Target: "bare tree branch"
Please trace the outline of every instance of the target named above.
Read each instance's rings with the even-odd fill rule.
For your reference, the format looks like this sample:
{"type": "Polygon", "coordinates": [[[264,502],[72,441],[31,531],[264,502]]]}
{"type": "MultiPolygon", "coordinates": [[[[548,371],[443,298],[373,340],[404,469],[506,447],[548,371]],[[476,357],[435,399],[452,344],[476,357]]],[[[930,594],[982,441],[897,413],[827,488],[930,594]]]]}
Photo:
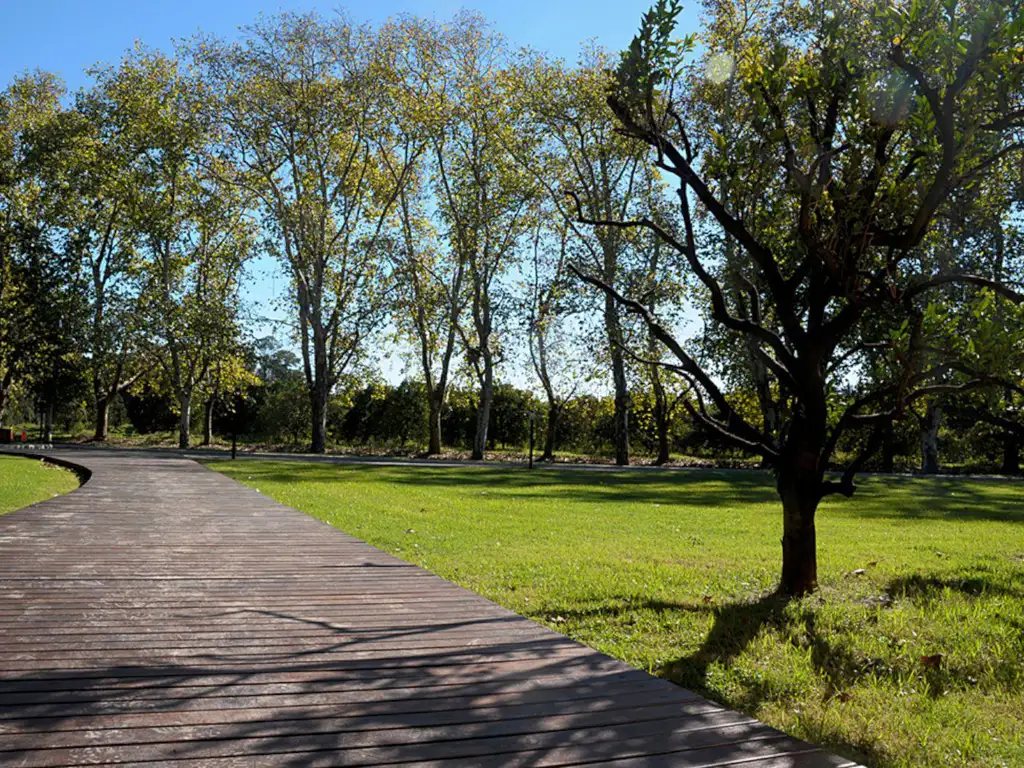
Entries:
{"type": "Polygon", "coordinates": [[[754,451],[768,458],[778,458],[778,452],[764,441],[761,433],[735,411],[719,387],[701,366],[686,352],[675,338],[664,328],[653,314],[642,304],[626,297],[599,279],[581,271],[574,265],[569,265],[569,269],[581,280],[602,290],[622,306],[643,319],[654,336],[670,350],[680,362],[680,370],[700,385],[694,389],[699,397],[699,389],[703,389],[711,399],[717,409],[727,419],[724,426],[720,424],[717,428],[725,438],[746,449],[754,451]]]}
{"type": "Polygon", "coordinates": [[[905,302],[916,296],[933,288],[951,284],[969,284],[988,289],[1016,304],[1024,303],[1024,294],[1019,293],[1005,283],[978,275],[970,274],[947,274],[937,275],[916,281],[903,292],[902,297],[905,302]]]}

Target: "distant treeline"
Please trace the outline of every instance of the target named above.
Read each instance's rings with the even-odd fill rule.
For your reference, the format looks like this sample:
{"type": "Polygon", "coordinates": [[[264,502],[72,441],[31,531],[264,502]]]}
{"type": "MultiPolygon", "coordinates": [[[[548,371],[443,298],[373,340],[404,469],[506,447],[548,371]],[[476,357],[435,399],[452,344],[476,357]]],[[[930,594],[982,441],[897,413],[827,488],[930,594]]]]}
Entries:
{"type": "MultiPolygon", "coordinates": [[[[550,410],[543,398],[507,383],[496,384],[487,449],[496,452],[518,453],[528,448],[533,415],[536,458],[613,458],[615,447],[615,403],[612,395],[581,394],[561,406],[555,432],[550,441],[546,430],[550,410]]],[[[264,357],[259,364],[263,379],[235,398],[211,400],[193,416],[192,431],[206,442],[227,443],[235,436],[241,444],[284,450],[307,450],[311,411],[300,371],[280,366],[280,358],[264,357]]],[[[330,398],[328,417],[328,444],[331,449],[410,454],[425,452],[429,437],[429,411],[423,383],[407,379],[396,385],[379,380],[369,384],[351,381],[330,398]]],[[[943,471],[1018,471],[1012,463],[1018,448],[1002,430],[972,418],[968,411],[952,410],[938,434],[938,449],[943,471]]],[[[110,425],[115,436],[171,435],[180,425],[173,398],[144,386],[123,393],[111,403],[110,425]]],[[[729,446],[688,418],[675,418],[668,432],[668,448],[672,459],[695,459],[725,465],[756,465],[757,457],[729,446]]],[[[469,452],[473,446],[478,405],[477,390],[471,386],[453,386],[441,414],[442,443],[448,452],[469,452]]],[[[898,424],[867,469],[878,471],[916,471],[922,466],[921,425],[909,420],[898,424]]],[[[653,391],[636,389],[629,404],[630,441],[637,456],[657,461],[660,447],[653,391]]],[[[77,400],[67,402],[54,414],[57,431],[73,438],[91,437],[90,415],[94,409],[83,381],[77,400]]],[[[31,398],[22,398],[12,409],[15,423],[30,424],[36,418],[31,398]]],[[[843,455],[857,451],[861,446],[851,441],[841,446],[843,455]]]]}

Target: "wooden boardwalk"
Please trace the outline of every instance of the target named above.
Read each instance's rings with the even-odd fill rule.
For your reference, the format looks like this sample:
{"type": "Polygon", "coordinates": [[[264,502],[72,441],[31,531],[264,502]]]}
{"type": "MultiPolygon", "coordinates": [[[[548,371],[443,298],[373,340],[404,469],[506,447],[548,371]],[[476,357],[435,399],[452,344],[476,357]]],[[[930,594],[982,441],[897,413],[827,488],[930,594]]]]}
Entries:
{"type": "Polygon", "coordinates": [[[118,453],[74,451],[64,457],[92,471],[91,480],[74,493],[0,517],[0,765],[25,767],[100,764],[246,767],[409,764],[447,766],[660,766],[833,767],[853,765],[585,647],[186,459],[118,453]]]}

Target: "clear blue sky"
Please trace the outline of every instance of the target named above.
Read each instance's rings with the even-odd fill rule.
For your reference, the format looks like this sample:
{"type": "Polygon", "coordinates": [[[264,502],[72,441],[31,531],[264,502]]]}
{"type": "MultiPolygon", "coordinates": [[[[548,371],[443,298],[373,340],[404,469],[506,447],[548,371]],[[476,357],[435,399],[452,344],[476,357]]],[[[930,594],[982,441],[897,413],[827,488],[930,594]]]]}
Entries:
{"type": "MultiPolygon", "coordinates": [[[[137,38],[156,48],[169,48],[172,39],[187,37],[199,30],[225,37],[235,36],[237,28],[252,21],[260,12],[315,9],[325,14],[344,6],[355,21],[378,22],[403,12],[445,20],[465,6],[481,12],[515,44],[534,48],[572,59],[581,41],[594,38],[611,49],[625,48],[651,0],[481,0],[474,2],[451,2],[447,0],[357,0],[343,4],[313,0],[34,0],[0,0],[3,28],[0,38],[0,81],[6,83],[15,74],[34,67],[60,73],[73,90],[87,81],[81,70],[97,62],[114,62],[137,38]]],[[[687,13],[681,26],[691,28],[695,22],[687,13]]]]}
{"type": "MultiPolygon", "coordinates": [[[[439,0],[353,0],[345,4],[305,0],[0,0],[3,33],[0,37],[0,88],[17,74],[36,68],[60,74],[71,92],[89,83],[83,69],[98,63],[115,63],[137,38],[151,47],[170,50],[174,39],[187,38],[199,31],[230,39],[238,35],[238,28],[251,22],[261,13],[272,14],[282,10],[316,10],[325,15],[343,7],[354,21],[377,24],[394,15],[405,13],[445,20],[466,7],[481,12],[515,47],[529,47],[573,61],[582,42],[593,39],[611,50],[625,49],[653,0],[439,0]]],[[[282,317],[271,301],[287,286],[277,265],[264,257],[251,266],[244,296],[257,318],[257,335],[273,332],[273,319],[282,317]]],[[[680,35],[696,28],[695,2],[688,2],[680,22],[680,35]]],[[[380,361],[389,378],[397,376],[396,361],[380,361]]]]}

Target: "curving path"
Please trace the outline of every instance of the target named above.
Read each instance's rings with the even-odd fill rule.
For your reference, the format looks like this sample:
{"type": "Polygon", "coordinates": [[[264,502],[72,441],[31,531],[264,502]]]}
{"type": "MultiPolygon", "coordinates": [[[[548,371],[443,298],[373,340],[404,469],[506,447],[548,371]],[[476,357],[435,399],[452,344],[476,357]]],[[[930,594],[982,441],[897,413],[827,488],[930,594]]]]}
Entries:
{"type": "Polygon", "coordinates": [[[576,765],[659,766],[834,767],[853,765],[659,679],[619,663],[186,459],[138,454],[58,451],[52,455],[85,466],[92,479],[76,492],[0,517],[0,766],[49,766],[100,764],[236,767],[341,765],[546,766],[576,765]]]}

